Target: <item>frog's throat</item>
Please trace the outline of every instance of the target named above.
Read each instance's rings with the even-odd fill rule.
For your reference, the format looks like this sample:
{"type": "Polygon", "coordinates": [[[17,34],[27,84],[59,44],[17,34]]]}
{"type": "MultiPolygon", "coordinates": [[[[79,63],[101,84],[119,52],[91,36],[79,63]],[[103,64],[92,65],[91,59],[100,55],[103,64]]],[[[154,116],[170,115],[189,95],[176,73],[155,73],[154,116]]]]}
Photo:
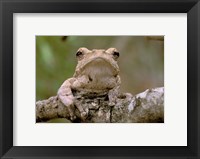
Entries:
{"type": "Polygon", "coordinates": [[[109,65],[109,67],[113,69],[115,75],[116,73],[116,75],[119,74],[119,67],[116,61],[113,59],[108,58],[104,57],[94,57],[92,58],[91,58],[86,61],[80,62],[80,64],[76,67],[80,69],[76,69],[76,71],[74,75],[75,77],[77,76],[82,72],[88,67],[91,67],[89,66],[92,62],[93,63],[97,62],[98,64],[98,60],[102,60],[102,62],[104,62],[109,65]]]}

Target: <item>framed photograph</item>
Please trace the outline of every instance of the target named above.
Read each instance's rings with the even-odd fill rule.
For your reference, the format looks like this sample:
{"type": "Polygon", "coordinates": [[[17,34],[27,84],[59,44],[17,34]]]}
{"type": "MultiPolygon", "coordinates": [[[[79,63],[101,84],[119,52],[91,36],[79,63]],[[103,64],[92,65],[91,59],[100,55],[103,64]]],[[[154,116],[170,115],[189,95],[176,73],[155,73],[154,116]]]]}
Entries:
{"type": "MultiPolygon", "coordinates": [[[[69,36],[42,36],[38,35],[36,38],[36,123],[58,123],[62,122],[67,123],[164,123],[164,36],[110,36],[69,36]]],[[[83,34],[89,26],[85,25],[84,29],[82,28],[83,34]]],[[[66,19],[70,15],[65,15],[66,19]]],[[[78,18],[77,15],[73,20],[78,18]]],[[[21,17],[15,17],[19,19],[21,17]]]]}
{"type": "Polygon", "coordinates": [[[199,87],[198,83],[199,41],[199,28],[200,4],[198,0],[152,1],[128,1],[116,0],[104,1],[98,0],[94,1],[40,0],[2,0],[0,4],[1,8],[0,42],[1,54],[1,97],[0,112],[1,119],[0,152],[1,158],[145,158],[191,158],[196,159],[200,158],[199,134],[200,112],[198,101],[199,87]]]}

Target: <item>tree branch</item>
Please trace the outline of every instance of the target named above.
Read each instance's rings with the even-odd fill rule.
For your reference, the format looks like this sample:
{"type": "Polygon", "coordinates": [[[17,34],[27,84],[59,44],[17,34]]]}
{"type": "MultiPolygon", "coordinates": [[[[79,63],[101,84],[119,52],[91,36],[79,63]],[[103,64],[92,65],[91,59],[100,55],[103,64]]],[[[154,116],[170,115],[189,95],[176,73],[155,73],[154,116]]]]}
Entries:
{"type": "MultiPolygon", "coordinates": [[[[87,113],[88,111],[88,116],[85,120],[81,120],[79,111],[75,108],[75,114],[79,117],[73,122],[100,123],[137,123],[164,122],[164,87],[159,87],[161,88],[149,89],[142,93],[138,94],[131,98],[127,98],[124,96],[118,97],[116,106],[110,107],[108,104],[108,99],[107,94],[86,94],[84,95],[74,91],[75,97],[75,105],[81,105],[87,113]]],[[[56,118],[69,118],[69,114],[67,108],[60,101],[57,96],[53,96],[46,100],[38,101],[36,103],[36,121],[39,122],[45,121],[56,118]]]]}

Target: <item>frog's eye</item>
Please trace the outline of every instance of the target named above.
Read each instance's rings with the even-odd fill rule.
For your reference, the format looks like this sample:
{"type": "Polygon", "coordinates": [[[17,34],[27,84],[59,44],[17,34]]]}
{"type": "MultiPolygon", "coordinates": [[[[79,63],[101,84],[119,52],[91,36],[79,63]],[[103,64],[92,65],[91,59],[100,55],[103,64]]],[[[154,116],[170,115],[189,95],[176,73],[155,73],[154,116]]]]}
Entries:
{"type": "Polygon", "coordinates": [[[120,54],[118,53],[120,52],[115,51],[113,52],[113,56],[116,60],[118,58],[120,54]]]}
{"type": "Polygon", "coordinates": [[[76,57],[79,61],[83,59],[84,55],[83,51],[82,50],[78,50],[76,54],[76,57]]]}
{"type": "Polygon", "coordinates": [[[79,51],[76,53],[76,57],[79,57],[83,55],[84,54],[80,51],[79,51]]]}

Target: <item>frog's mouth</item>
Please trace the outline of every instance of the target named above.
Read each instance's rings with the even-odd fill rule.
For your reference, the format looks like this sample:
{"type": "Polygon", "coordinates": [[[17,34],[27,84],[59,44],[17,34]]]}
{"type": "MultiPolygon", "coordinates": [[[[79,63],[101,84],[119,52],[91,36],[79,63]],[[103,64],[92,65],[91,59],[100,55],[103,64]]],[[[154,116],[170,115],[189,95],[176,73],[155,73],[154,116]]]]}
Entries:
{"type": "Polygon", "coordinates": [[[85,64],[81,69],[82,74],[93,74],[91,73],[98,75],[109,75],[114,76],[118,74],[119,72],[119,68],[116,62],[116,61],[113,60],[108,58],[100,57],[95,57],[93,58],[92,58],[85,63],[85,64]]]}

